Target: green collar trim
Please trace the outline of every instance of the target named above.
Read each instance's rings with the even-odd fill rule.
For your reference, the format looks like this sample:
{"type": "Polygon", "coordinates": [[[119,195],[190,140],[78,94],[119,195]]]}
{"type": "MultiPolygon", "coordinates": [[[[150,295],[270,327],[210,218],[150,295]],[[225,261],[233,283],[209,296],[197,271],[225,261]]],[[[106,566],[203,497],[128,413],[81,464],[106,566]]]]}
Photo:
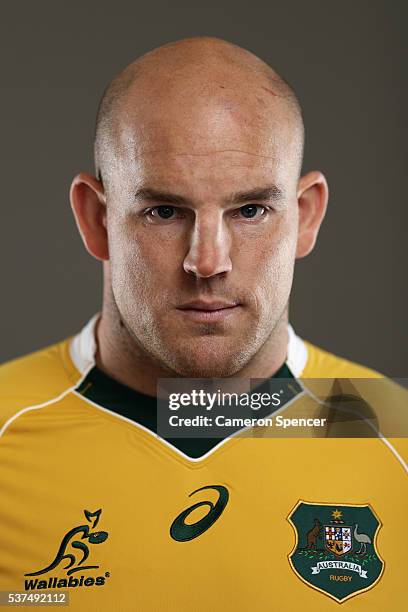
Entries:
{"type": "MultiPolygon", "coordinates": [[[[141,425],[152,432],[157,434],[157,412],[156,397],[141,393],[113,379],[95,366],[90,371],[80,385],[76,388],[76,392],[96,404],[141,425]]],[[[224,439],[218,438],[196,438],[192,439],[178,438],[170,438],[165,441],[173,446],[189,457],[196,459],[206,454],[224,439]]],[[[285,362],[272,378],[288,379],[292,380],[290,395],[290,399],[302,391],[298,383],[293,384],[294,376],[285,362]]],[[[253,391],[259,392],[266,391],[269,378],[253,391]]],[[[260,419],[272,413],[268,407],[268,414],[263,414],[259,410],[257,415],[260,419]]]]}

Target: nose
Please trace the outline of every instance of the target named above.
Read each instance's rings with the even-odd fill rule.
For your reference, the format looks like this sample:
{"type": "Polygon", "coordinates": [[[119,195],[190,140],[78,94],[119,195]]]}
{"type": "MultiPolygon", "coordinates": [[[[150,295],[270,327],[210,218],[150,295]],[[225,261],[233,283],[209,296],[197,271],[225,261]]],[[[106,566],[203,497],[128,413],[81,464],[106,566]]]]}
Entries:
{"type": "Polygon", "coordinates": [[[184,260],[183,265],[185,272],[192,274],[199,278],[208,278],[223,273],[232,271],[232,264],[230,256],[231,242],[230,234],[223,220],[221,210],[215,214],[206,213],[202,211],[203,214],[196,216],[190,239],[190,243],[188,252],[184,260]]]}

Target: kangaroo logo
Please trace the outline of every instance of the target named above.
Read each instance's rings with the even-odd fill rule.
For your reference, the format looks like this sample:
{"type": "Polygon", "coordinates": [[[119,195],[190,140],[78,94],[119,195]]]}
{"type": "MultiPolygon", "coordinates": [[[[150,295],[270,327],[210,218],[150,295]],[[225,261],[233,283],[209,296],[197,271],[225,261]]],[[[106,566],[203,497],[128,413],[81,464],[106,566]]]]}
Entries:
{"type": "Polygon", "coordinates": [[[97,526],[102,510],[100,509],[94,512],[84,510],[85,518],[93,525],[86,524],[75,527],[68,532],[64,537],[61,543],[58,551],[53,561],[46,567],[40,570],[25,574],[25,576],[37,576],[50,571],[56,567],[64,560],[68,560],[68,564],[64,568],[69,576],[75,572],[90,569],[97,569],[99,565],[83,565],[89,555],[89,547],[83,540],[87,540],[89,544],[99,544],[104,542],[108,537],[108,533],[104,531],[89,531],[97,526]],[[66,552],[69,545],[75,550],[72,552],[66,552]],[[82,558],[77,559],[77,553],[82,554],[82,558]],[[75,538],[82,533],[80,540],[75,538]]]}

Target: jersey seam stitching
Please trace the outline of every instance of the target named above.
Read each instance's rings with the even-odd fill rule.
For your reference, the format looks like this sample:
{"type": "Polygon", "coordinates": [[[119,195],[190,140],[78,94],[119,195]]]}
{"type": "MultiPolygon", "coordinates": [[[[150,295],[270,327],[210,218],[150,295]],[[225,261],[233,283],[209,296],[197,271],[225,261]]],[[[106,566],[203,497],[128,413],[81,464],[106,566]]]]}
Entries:
{"type": "Polygon", "coordinates": [[[22,408],[6,421],[0,429],[0,439],[10,426],[21,416],[29,411],[43,408],[53,404],[59,401],[71,392],[85,379],[91,368],[91,366],[81,377],[79,380],[58,395],[44,402],[43,402],[22,408]]]}

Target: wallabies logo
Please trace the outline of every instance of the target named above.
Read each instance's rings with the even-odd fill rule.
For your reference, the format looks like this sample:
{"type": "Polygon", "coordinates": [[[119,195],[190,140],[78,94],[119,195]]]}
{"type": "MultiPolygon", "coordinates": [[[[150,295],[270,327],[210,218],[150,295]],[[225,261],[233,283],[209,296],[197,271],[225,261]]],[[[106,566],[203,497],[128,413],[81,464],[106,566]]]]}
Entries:
{"type": "MultiPolygon", "coordinates": [[[[99,521],[102,510],[100,509],[94,512],[84,510],[84,514],[88,523],[75,527],[66,533],[52,562],[42,569],[24,574],[27,576],[38,576],[50,572],[64,562],[68,561],[63,567],[68,577],[76,572],[93,569],[98,569],[100,565],[93,565],[85,564],[89,556],[89,544],[100,544],[106,541],[109,534],[105,531],[93,531],[96,527],[99,521]]],[[[35,584],[30,584],[38,581],[26,581],[28,588],[44,588],[64,586],[82,586],[83,578],[80,585],[78,580],[70,579],[72,584],[49,584],[45,587],[35,584]]],[[[85,579],[85,584],[90,587],[91,584],[104,584],[104,577],[100,579],[89,578],[85,579]]],[[[56,581],[59,579],[51,577],[49,581],[56,581]]],[[[67,582],[67,580],[60,579],[58,582],[67,582]]]]}

